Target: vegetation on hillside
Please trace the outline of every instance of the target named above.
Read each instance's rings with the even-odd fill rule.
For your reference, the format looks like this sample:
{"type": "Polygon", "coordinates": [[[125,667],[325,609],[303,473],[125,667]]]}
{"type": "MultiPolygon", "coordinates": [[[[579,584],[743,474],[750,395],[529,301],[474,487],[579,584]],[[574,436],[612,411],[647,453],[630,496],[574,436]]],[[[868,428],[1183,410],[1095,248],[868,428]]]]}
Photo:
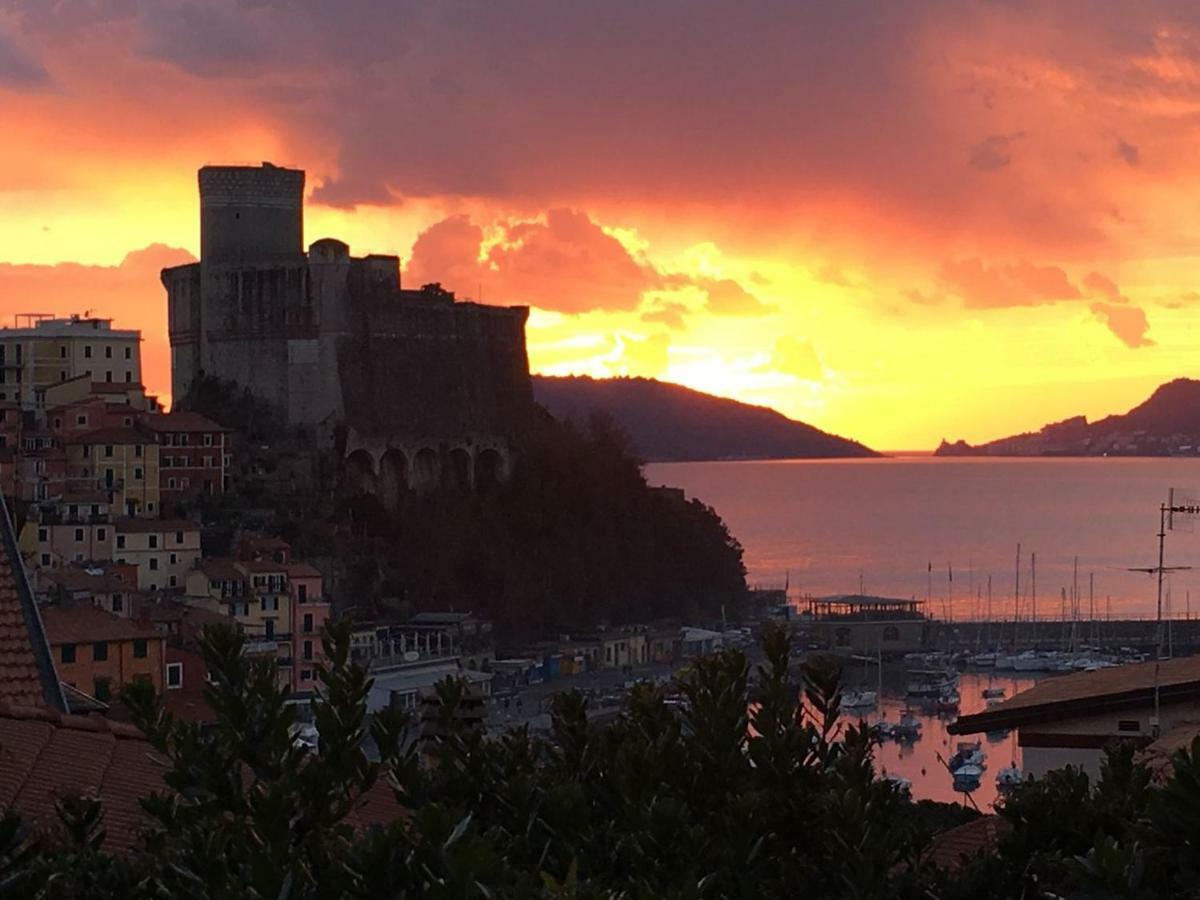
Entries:
{"type": "Polygon", "coordinates": [[[670,706],[659,687],[637,687],[614,725],[589,723],[584,699],[574,692],[558,695],[548,738],[518,728],[494,739],[469,729],[458,714],[467,688],[454,680],[440,684],[433,739],[406,741],[412,725],[396,710],[369,720],[364,709],[368,679],[348,662],[349,630],[335,625],[325,637],[328,658],[314,712],[321,733],[319,754],[296,749],[287,734],[293,715],[268,663],[243,657],[239,637],[225,628],[207,632],[202,649],[213,677],[205,692],[220,721],[208,731],[171,719],[145,685],[133,685],[128,700],[135,720],[166,760],[166,785],[143,803],[152,824],[133,854],[118,858],[103,851],[104,807],[92,797],[63,797],[58,833],[30,834],[13,810],[0,815],[0,896],[51,898],[148,897],[223,898],[752,898],[789,896],[963,900],[967,898],[1183,898],[1200,896],[1200,741],[1176,755],[1171,778],[1156,787],[1128,746],[1112,751],[1097,783],[1070,769],[1018,788],[999,810],[1009,829],[997,850],[948,873],[928,862],[932,835],[976,815],[957,806],[909,802],[875,776],[870,735],[839,718],[837,670],[805,666],[800,696],[790,684],[788,638],[778,629],[764,635],[765,664],[752,676],[743,654],[730,650],[699,660],[678,678],[684,707],[670,706]],[[394,821],[356,830],[348,817],[358,798],[382,780],[394,790],[398,813],[394,821]],[[369,731],[380,758],[373,762],[361,747],[369,731]]]}

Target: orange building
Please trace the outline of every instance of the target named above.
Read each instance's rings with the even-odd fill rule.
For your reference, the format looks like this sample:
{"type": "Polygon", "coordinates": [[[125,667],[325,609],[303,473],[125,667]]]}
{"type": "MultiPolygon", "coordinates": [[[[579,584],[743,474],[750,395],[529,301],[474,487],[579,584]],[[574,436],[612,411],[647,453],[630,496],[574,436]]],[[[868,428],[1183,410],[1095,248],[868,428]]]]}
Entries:
{"type": "Polygon", "coordinates": [[[147,680],[158,691],[163,691],[165,667],[165,636],[150,624],[117,616],[93,606],[81,604],[48,607],[41,610],[41,617],[59,680],[104,702],[110,702],[122,687],[135,681],[147,680]]]}

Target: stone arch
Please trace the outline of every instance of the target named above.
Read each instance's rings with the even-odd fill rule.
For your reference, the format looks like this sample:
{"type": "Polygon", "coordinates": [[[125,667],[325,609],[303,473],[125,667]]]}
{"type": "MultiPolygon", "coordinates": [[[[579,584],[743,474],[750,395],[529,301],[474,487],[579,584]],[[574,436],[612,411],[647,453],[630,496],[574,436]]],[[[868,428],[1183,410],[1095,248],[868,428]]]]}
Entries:
{"type": "Polygon", "coordinates": [[[348,455],[345,461],[346,480],[351,494],[374,494],[376,489],[376,473],[374,459],[366,449],[358,449],[348,455]]]}
{"type": "Polygon", "coordinates": [[[410,482],[412,487],[420,493],[425,493],[435,488],[439,483],[441,472],[437,453],[433,449],[426,447],[418,450],[413,457],[410,482]]]}
{"type": "Polygon", "coordinates": [[[381,458],[378,485],[379,496],[385,507],[390,510],[398,508],[403,495],[407,489],[409,480],[408,461],[403,451],[396,448],[388,448],[381,458]]]}
{"type": "Polygon", "coordinates": [[[442,475],[444,488],[466,492],[471,490],[473,479],[473,467],[471,455],[467,450],[461,447],[455,447],[447,452],[442,475]]]}
{"type": "Polygon", "coordinates": [[[482,492],[490,490],[505,479],[505,462],[501,453],[493,448],[484,448],[477,454],[474,465],[475,487],[482,492]]]}

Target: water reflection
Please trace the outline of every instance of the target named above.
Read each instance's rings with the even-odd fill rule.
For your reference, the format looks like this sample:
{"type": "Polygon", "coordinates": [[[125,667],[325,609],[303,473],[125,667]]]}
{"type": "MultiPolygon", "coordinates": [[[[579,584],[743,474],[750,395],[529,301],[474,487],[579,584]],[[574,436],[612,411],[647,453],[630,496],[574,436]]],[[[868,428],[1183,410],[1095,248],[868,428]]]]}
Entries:
{"type": "MultiPolygon", "coordinates": [[[[887,739],[876,749],[876,768],[880,775],[899,776],[910,780],[913,798],[970,804],[963,794],[954,791],[952,775],[941,760],[950,760],[959,741],[979,739],[986,754],[986,768],[979,787],[969,796],[981,811],[989,809],[998,795],[995,778],[998,772],[1011,764],[1022,765],[1015,731],[1000,735],[953,736],[946,732],[947,725],[957,717],[947,713],[939,714],[931,702],[923,703],[906,698],[904,672],[899,670],[885,672],[882,702],[872,709],[847,711],[871,724],[882,716],[891,724],[896,724],[907,709],[921,721],[921,735],[917,740],[903,742],[887,739]]],[[[1006,699],[1033,685],[1036,679],[1027,675],[1014,677],[1010,672],[962,672],[959,683],[961,702],[959,714],[965,715],[984,711],[987,703],[982,692],[989,688],[1004,688],[1006,699]]]]}

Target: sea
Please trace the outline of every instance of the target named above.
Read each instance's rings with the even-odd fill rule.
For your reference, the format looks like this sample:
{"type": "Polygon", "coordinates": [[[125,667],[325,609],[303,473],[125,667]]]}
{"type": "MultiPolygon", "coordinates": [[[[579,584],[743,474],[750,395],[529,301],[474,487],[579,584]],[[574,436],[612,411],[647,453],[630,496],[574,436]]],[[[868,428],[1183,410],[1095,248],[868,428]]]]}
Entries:
{"type": "MultiPolygon", "coordinates": [[[[807,596],[859,593],[926,601],[928,613],[941,619],[1012,621],[1013,617],[1047,619],[1153,618],[1156,613],[1156,577],[1129,570],[1157,566],[1160,508],[1173,488],[1185,499],[1200,498],[1200,458],[1060,458],[976,459],[900,456],[879,459],[654,463],[644,467],[649,484],[676,486],[715,509],[741,544],[750,585],[780,587],[786,584],[795,603],[807,596]]],[[[1167,575],[1167,613],[1180,619],[1200,614],[1200,527],[1192,517],[1176,516],[1165,540],[1165,566],[1196,566],[1167,575]]]]}
{"type": "MultiPolygon", "coordinates": [[[[749,583],[766,587],[788,586],[791,602],[802,607],[805,596],[857,593],[922,600],[929,615],[942,619],[1003,621],[1061,619],[1154,618],[1157,602],[1155,575],[1131,570],[1158,566],[1160,507],[1175,489],[1176,504],[1187,505],[1200,496],[1200,458],[1097,458],[961,459],[895,455],[884,459],[823,461],[801,460],[648,464],[644,471],[650,484],[674,486],[716,509],[743,548],[749,583]]],[[[988,765],[979,788],[968,796],[956,793],[946,764],[959,741],[945,730],[952,718],[913,706],[923,726],[919,741],[904,743],[885,740],[875,753],[879,771],[909,779],[914,798],[964,803],[985,810],[997,800],[995,773],[1022,760],[1014,733],[980,736],[988,765]]],[[[1200,616],[1200,527],[1188,516],[1176,516],[1165,533],[1164,565],[1179,568],[1166,577],[1165,613],[1176,618],[1200,616]]],[[[960,680],[961,715],[984,709],[983,689],[1001,687],[1009,697],[1035,683],[1010,672],[967,671],[960,680]]],[[[882,716],[894,723],[909,706],[901,676],[887,679],[878,706],[861,714],[871,722],[882,716]]],[[[867,667],[846,669],[847,684],[874,689],[876,675],[867,667]]]]}

